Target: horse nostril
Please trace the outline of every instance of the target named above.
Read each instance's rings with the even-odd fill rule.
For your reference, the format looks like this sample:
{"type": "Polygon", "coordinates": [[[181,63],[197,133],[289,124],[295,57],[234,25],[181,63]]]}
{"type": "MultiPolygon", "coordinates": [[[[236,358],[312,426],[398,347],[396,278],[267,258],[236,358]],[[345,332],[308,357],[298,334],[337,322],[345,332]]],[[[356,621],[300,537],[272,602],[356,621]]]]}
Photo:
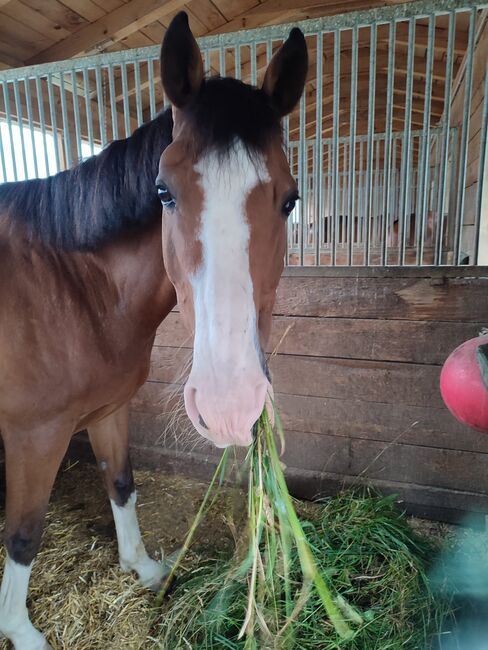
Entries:
{"type": "Polygon", "coordinates": [[[203,419],[200,413],[199,414],[199,423],[204,429],[208,430],[209,428],[203,419]]]}

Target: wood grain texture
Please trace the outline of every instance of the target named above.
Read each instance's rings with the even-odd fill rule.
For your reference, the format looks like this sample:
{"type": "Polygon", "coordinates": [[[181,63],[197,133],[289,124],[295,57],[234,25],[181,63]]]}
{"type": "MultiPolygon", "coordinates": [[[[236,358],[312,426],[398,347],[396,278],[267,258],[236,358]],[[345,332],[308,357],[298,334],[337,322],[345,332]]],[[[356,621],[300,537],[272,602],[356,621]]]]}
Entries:
{"type": "MultiPolygon", "coordinates": [[[[329,318],[292,316],[275,316],[267,352],[277,351],[282,355],[293,354],[298,355],[335,357],[357,359],[412,362],[423,364],[442,364],[452,350],[466,340],[476,336],[487,321],[476,323],[455,323],[431,321],[406,321],[402,322],[380,319],[329,318]]],[[[182,321],[179,313],[173,312],[166,319],[159,328],[155,343],[159,346],[191,348],[193,342],[182,321]]]]}

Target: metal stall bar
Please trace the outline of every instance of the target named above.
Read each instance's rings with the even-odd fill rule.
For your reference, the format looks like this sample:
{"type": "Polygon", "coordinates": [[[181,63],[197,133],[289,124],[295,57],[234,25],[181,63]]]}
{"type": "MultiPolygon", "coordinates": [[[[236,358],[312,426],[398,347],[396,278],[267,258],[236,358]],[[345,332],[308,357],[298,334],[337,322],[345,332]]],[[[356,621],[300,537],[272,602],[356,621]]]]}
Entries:
{"type": "Polygon", "coordinates": [[[116,103],[114,73],[113,65],[109,64],[107,72],[108,72],[109,83],[110,105],[110,110],[112,125],[112,130],[113,140],[118,140],[118,125],[116,103]]]}
{"type": "MultiPolygon", "coordinates": [[[[54,147],[56,171],[57,172],[61,171],[59,148],[60,145],[58,135],[56,109],[54,98],[54,90],[53,86],[52,75],[49,73],[47,77],[48,94],[50,111],[51,127],[54,139],[54,147]]],[[[36,171],[37,169],[37,156],[34,154],[34,160],[36,171]]],[[[27,101],[27,89],[26,91],[26,101],[30,102],[30,90],[29,93],[29,98],[27,101]]],[[[25,87],[28,88],[28,82],[25,87]]],[[[37,177],[37,170],[36,175],[37,177]]]]}
{"type": "Polygon", "coordinates": [[[339,127],[340,77],[340,30],[334,30],[334,69],[333,92],[333,173],[332,192],[333,196],[332,205],[331,228],[331,264],[335,266],[337,263],[337,243],[339,228],[338,216],[339,202],[339,127]]]}
{"type": "Polygon", "coordinates": [[[464,218],[465,190],[467,163],[468,142],[471,113],[472,85],[472,65],[474,53],[476,11],[471,9],[469,19],[468,44],[466,58],[464,85],[463,120],[462,122],[458,179],[456,212],[455,225],[454,260],[454,264],[460,264],[462,251],[461,252],[464,218]]]}
{"type": "Polygon", "coordinates": [[[352,31],[352,35],[351,86],[350,126],[349,167],[350,178],[347,210],[348,218],[348,229],[347,236],[348,242],[347,261],[348,265],[353,265],[353,249],[354,229],[356,210],[355,198],[356,186],[355,172],[356,160],[356,142],[357,100],[357,79],[358,57],[358,29],[356,25],[352,31]]]}
{"type": "Polygon", "coordinates": [[[388,264],[388,229],[393,226],[389,224],[391,183],[392,181],[392,155],[391,148],[392,132],[393,110],[393,97],[394,77],[396,22],[390,22],[389,27],[387,78],[386,114],[385,125],[384,156],[384,186],[382,208],[383,217],[382,226],[382,236],[380,262],[381,266],[388,264]]]}
{"type": "Polygon", "coordinates": [[[485,65],[485,74],[484,93],[480,147],[480,152],[478,172],[478,178],[475,215],[474,230],[473,264],[478,264],[479,247],[481,220],[481,211],[484,198],[484,193],[488,190],[483,186],[488,182],[485,175],[484,177],[487,160],[487,152],[488,144],[487,140],[488,132],[488,61],[485,65]]]}
{"type": "MultiPolygon", "coordinates": [[[[34,174],[36,178],[39,176],[36,147],[35,142],[35,134],[32,111],[32,105],[30,89],[30,83],[28,79],[24,79],[24,91],[27,113],[27,117],[30,135],[33,158],[34,170],[34,174]]],[[[53,101],[51,96],[52,90],[52,84],[50,88],[49,102],[50,106],[53,107],[53,101]]],[[[57,164],[57,172],[59,168],[57,164]]],[[[52,121],[52,114],[51,116],[51,123],[52,121]]],[[[57,154],[57,147],[56,152],[57,154]]]]}
{"type": "Polygon", "coordinates": [[[135,60],[134,65],[134,83],[136,99],[136,106],[137,126],[141,126],[144,120],[143,117],[141,90],[140,73],[139,62],[135,60]]]}
{"type": "Polygon", "coordinates": [[[81,132],[80,117],[78,99],[77,84],[76,73],[74,70],[71,72],[72,86],[72,95],[74,115],[75,125],[75,130],[77,149],[77,161],[79,162],[82,158],[82,143],[81,132]]]}
{"type": "Polygon", "coordinates": [[[455,14],[452,10],[449,14],[445,85],[444,104],[442,135],[442,144],[438,192],[436,212],[436,238],[434,264],[438,266],[442,264],[442,255],[444,223],[444,194],[447,182],[447,174],[449,150],[449,129],[451,109],[451,92],[453,65],[455,26],[455,14]]]}
{"type": "Polygon", "coordinates": [[[102,148],[104,148],[107,141],[106,136],[105,113],[105,106],[102,82],[100,67],[96,67],[95,71],[96,79],[97,104],[98,106],[98,115],[100,135],[100,139],[102,148]]]}
{"type": "Polygon", "coordinates": [[[304,266],[304,246],[307,209],[307,168],[308,162],[307,157],[305,131],[305,99],[303,94],[299,106],[299,129],[298,158],[298,180],[299,192],[301,199],[299,202],[299,221],[298,226],[299,262],[300,266],[304,266]]]}
{"type": "Polygon", "coordinates": [[[36,76],[35,82],[38,105],[39,117],[42,136],[43,140],[44,150],[44,158],[45,162],[46,174],[49,175],[50,171],[49,165],[49,161],[47,149],[47,136],[45,120],[44,104],[41,85],[40,76],[36,76]]]}
{"type": "Polygon", "coordinates": [[[71,144],[69,131],[66,98],[64,80],[64,75],[62,72],[60,75],[60,87],[61,109],[63,124],[64,149],[65,151],[65,167],[70,168],[72,164],[71,144]]]}
{"type": "Polygon", "coordinates": [[[17,166],[14,143],[11,118],[10,101],[8,83],[3,83],[3,94],[4,100],[5,114],[9,136],[10,142],[11,154],[13,169],[14,180],[17,181],[18,179],[17,170],[17,166]]]}
{"type": "Polygon", "coordinates": [[[411,152],[412,148],[411,144],[412,132],[411,134],[412,110],[413,71],[415,48],[415,18],[410,18],[408,22],[408,43],[407,66],[406,92],[405,113],[405,125],[403,138],[402,155],[402,174],[399,221],[399,238],[400,252],[399,261],[400,265],[405,265],[407,234],[409,230],[410,216],[408,213],[409,205],[409,178],[411,159],[411,152]]]}
{"type": "Polygon", "coordinates": [[[373,152],[374,132],[375,124],[374,120],[375,114],[375,93],[376,71],[377,28],[376,23],[370,27],[370,59],[369,84],[368,123],[367,157],[366,168],[366,177],[365,182],[366,186],[364,232],[364,264],[369,267],[370,261],[370,240],[372,208],[372,192],[373,170],[373,152]]]}
{"type": "Polygon", "coordinates": [[[435,16],[431,15],[428,21],[428,39],[426,57],[426,73],[423,126],[420,142],[419,183],[417,195],[416,214],[416,218],[418,229],[418,235],[416,243],[416,265],[423,265],[425,239],[426,235],[426,220],[428,191],[429,169],[428,160],[430,149],[430,122],[432,87],[432,75],[435,33],[435,16]]]}
{"type": "Polygon", "coordinates": [[[323,197],[323,149],[322,132],[323,110],[323,35],[320,31],[317,35],[316,48],[316,82],[317,86],[316,91],[316,130],[315,155],[314,159],[316,186],[315,189],[316,196],[314,222],[314,227],[315,259],[316,265],[320,265],[320,251],[322,238],[321,234],[322,230],[322,222],[324,206],[323,197]]]}
{"type": "Polygon", "coordinates": [[[131,135],[130,118],[129,106],[128,97],[128,87],[127,72],[126,63],[121,64],[122,91],[123,95],[123,113],[124,121],[125,137],[127,138],[131,135]]]}
{"type": "Polygon", "coordinates": [[[83,71],[83,83],[84,89],[85,105],[87,128],[88,141],[92,157],[95,153],[94,148],[93,123],[93,118],[91,106],[90,89],[90,85],[89,81],[88,72],[86,68],[83,71]]]}
{"type": "Polygon", "coordinates": [[[155,92],[154,87],[155,86],[154,81],[154,63],[152,59],[148,58],[147,62],[148,72],[149,93],[150,107],[150,118],[154,119],[156,112],[155,92]]]}
{"type": "Polygon", "coordinates": [[[14,89],[14,96],[16,113],[20,136],[22,153],[22,160],[23,164],[24,176],[27,180],[28,176],[27,158],[26,155],[24,135],[23,121],[23,117],[20,98],[19,86],[19,82],[15,79],[13,83],[14,89]]]}

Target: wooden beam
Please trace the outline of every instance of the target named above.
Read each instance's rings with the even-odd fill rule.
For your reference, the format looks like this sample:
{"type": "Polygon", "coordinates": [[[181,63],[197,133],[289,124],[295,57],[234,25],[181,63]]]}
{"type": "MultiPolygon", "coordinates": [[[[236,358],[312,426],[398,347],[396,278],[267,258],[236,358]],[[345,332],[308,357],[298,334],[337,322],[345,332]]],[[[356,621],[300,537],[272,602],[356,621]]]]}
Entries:
{"type": "Polygon", "coordinates": [[[31,64],[44,63],[49,61],[66,59],[96,50],[103,49],[109,44],[119,41],[165,15],[178,10],[184,6],[186,0],[132,0],[94,22],[80,29],[69,37],[47,48],[30,59],[27,63],[31,64]]]}

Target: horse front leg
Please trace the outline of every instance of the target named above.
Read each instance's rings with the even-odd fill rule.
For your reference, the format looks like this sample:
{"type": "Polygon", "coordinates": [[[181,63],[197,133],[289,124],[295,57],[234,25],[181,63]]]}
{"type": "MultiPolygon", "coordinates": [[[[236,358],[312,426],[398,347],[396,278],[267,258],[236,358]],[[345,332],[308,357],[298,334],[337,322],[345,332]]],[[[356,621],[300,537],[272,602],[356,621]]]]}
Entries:
{"type": "Polygon", "coordinates": [[[167,571],[163,565],[148,557],[141,535],[136,512],[136,494],[129,454],[128,435],[128,405],[125,405],[114,413],[88,428],[88,435],[100,469],[103,475],[110,500],[114,518],[118,543],[120,565],[123,571],[135,571],[142,585],[154,590],[158,589],[167,571]]]}
{"type": "Polygon", "coordinates": [[[31,623],[26,604],[29,582],[33,563],[40,545],[45,514],[55,477],[68,446],[71,434],[68,428],[53,425],[38,428],[27,432],[2,428],[2,435],[4,442],[6,466],[6,515],[4,536],[7,553],[0,592],[0,632],[12,642],[15,650],[45,650],[50,648],[45,638],[31,623]]]}

